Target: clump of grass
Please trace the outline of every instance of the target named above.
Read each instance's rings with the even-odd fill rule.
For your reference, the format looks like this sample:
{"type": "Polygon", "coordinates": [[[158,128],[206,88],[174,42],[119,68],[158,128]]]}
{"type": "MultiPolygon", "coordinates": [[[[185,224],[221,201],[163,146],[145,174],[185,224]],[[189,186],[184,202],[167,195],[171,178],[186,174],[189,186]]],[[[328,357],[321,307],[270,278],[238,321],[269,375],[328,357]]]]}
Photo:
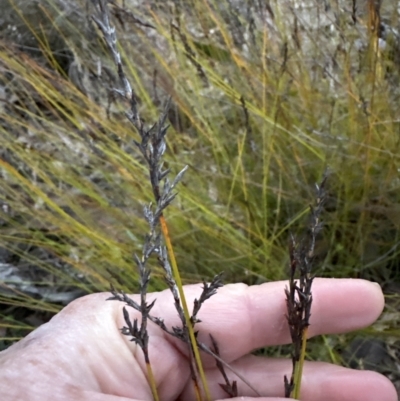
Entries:
{"type": "MultiPolygon", "coordinates": [[[[312,194],[306,184],[318,181],[318,174],[328,163],[335,173],[331,178],[329,211],[326,222],[327,231],[319,246],[328,256],[320,271],[322,275],[376,274],[397,258],[392,234],[396,229],[396,167],[396,93],[387,80],[396,80],[396,71],[390,67],[390,55],[381,49],[380,68],[390,70],[385,77],[378,76],[372,81],[364,50],[355,47],[368,36],[366,17],[358,13],[356,26],[346,23],[351,20],[351,10],[341,9],[335,14],[317,7],[310,9],[329,22],[333,32],[341,32],[340,39],[317,34],[320,45],[310,39],[316,29],[302,19],[301,11],[279,9],[277,4],[271,4],[271,10],[261,9],[250,1],[248,11],[241,13],[233,8],[212,5],[210,13],[202,12],[200,3],[183,7],[189,27],[158,3],[150,15],[145,9],[126,10],[113,5],[110,11],[126,16],[129,11],[143,23],[127,23],[121,28],[122,46],[136,63],[127,63],[128,76],[132,77],[144,120],[154,121],[162,94],[172,95],[172,104],[169,114],[174,142],[166,161],[171,165],[189,164],[194,172],[181,191],[180,204],[172,212],[175,217],[170,228],[178,236],[181,267],[191,282],[200,275],[213,276],[213,267],[218,260],[229,260],[227,276],[229,281],[244,280],[249,283],[282,278],[287,257],[285,247],[288,230],[296,227],[312,194]],[[364,113],[370,91],[374,87],[376,113],[364,113]],[[194,57],[210,81],[205,84],[192,63],[194,57]],[[302,45],[300,50],[295,47],[293,20],[297,18],[297,39],[302,45]],[[245,38],[245,25],[253,19],[251,38],[245,38]],[[267,22],[263,25],[258,16],[264,16],[267,22]],[[376,262],[378,254],[388,255],[376,262]],[[135,37],[135,45],[127,39],[135,37]]],[[[108,121],[103,110],[71,87],[63,84],[63,93],[54,85],[45,85],[50,95],[43,93],[42,79],[51,79],[30,60],[28,68],[39,73],[25,80],[43,104],[54,105],[53,116],[61,119],[63,114],[58,105],[62,102],[70,122],[57,121],[58,131],[48,119],[32,122],[30,141],[39,142],[38,127],[44,132],[59,132],[62,126],[64,138],[79,147],[91,161],[93,175],[103,170],[101,157],[107,157],[116,181],[107,172],[110,186],[114,182],[118,189],[108,198],[124,193],[126,201],[113,200],[114,210],[110,210],[100,201],[105,188],[94,188],[87,196],[87,206],[94,202],[106,216],[119,214],[118,204],[126,210],[129,196],[132,200],[131,210],[141,210],[134,193],[143,192],[145,198],[151,189],[138,183],[144,172],[134,156],[125,153],[132,150],[132,141],[120,116],[124,111],[114,104],[108,121]],[[129,181],[134,182],[135,190],[127,188],[129,181]]],[[[81,61],[86,94],[106,106],[108,98],[104,91],[95,96],[90,95],[101,82],[110,87],[116,86],[106,81],[110,63],[104,56],[100,57],[101,75],[96,75],[96,63],[90,64],[89,53],[77,48],[72,56],[75,65],[81,61]]],[[[4,54],[8,72],[15,71],[15,77],[24,77],[27,72],[12,52],[4,54]]],[[[44,174],[64,180],[51,164],[38,160],[36,164],[44,174]]],[[[5,144],[23,159],[25,150],[18,147],[7,134],[5,144]]],[[[119,219],[114,230],[125,234],[124,220],[119,219]]],[[[91,46],[100,48],[94,54],[104,54],[103,46],[94,38],[91,46]]],[[[66,149],[66,144],[53,137],[54,148],[66,149]]],[[[30,97],[23,85],[19,90],[26,103],[30,97]]],[[[75,171],[68,171],[69,182],[79,180],[75,171]]],[[[76,157],[75,170],[88,171],[76,157]]],[[[136,236],[144,226],[127,229],[136,236]]],[[[18,126],[18,121],[7,115],[11,127],[18,126]]],[[[115,249],[115,260],[121,245],[116,243],[108,249],[115,249]]],[[[103,264],[100,257],[90,255],[86,258],[103,264]]],[[[71,46],[79,31],[67,38],[71,46]]],[[[388,35],[388,46],[396,39],[388,35]]],[[[33,101],[29,107],[40,112],[33,101]]],[[[91,224],[91,231],[102,231],[91,224]]],[[[43,142],[49,136],[42,133],[43,142]]],[[[83,207],[81,215],[90,209],[83,207]]]]}

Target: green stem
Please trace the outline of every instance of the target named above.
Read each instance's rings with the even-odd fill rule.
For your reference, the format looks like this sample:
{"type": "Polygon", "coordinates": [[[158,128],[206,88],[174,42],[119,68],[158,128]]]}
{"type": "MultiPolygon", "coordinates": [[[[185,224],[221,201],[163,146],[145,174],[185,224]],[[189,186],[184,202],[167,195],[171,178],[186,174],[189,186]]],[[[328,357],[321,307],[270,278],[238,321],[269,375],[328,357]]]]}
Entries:
{"type": "Polygon", "coordinates": [[[160,216],[160,223],[163,234],[170,259],[174,277],[177,285],[182,306],[189,334],[191,345],[196,363],[197,367],[206,397],[207,401],[211,401],[211,397],[208,385],[203,368],[199,351],[197,344],[193,327],[190,319],[190,315],[187,304],[179,271],[177,265],[176,259],[173,250],[172,244],[169,236],[168,229],[164,216],[160,216]]]}
{"type": "Polygon", "coordinates": [[[154,376],[151,366],[149,362],[146,362],[147,371],[148,375],[148,378],[150,386],[153,396],[154,401],[159,401],[159,399],[156,382],[154,376]]]}
{"type": "Polygon", "coordinates": [[[299,362],[298,360],[295,367],[294,378],[294,387],[290,395],[291,398],[298,399],[300,398],[300,393],[302,376],[305,358],[307,339],[308,327],[307,327],[303,330],[302,337],[302,344],[300,356],[299,362]]]}

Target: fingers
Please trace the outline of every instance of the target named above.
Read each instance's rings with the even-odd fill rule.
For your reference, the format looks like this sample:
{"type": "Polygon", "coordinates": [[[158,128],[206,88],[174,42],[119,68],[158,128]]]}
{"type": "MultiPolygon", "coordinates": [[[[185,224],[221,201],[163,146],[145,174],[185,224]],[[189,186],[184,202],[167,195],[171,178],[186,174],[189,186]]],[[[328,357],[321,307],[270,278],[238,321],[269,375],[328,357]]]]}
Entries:
{"type": "MultiPolygon", "coordinates": [[[[358,371],[319,362],[306,362],[301,387],[301,399],[309,401],[397,401],[397,394],[393,386],[388,379],[378,373],[366,371],[358,371]]],[[[291,364],[290,360],[276,359],[269,359],[252,356],[247,356],[233,363],[232,367],[248,379],[251,385],[260,393],[261,397],[284,397],[284,375],[290,376],[291,364]]],[[[207,376],[213,399],[222,399],[228,397],[219,384],[224,382],[219,370],[212,369],[207,376]]],[[[253,391],[237,378],[227,369],[226,373],[231,380],[237,380],[238,384],[239,396],[250,397],[256,397],[253,391]]],[[[190,382],[182,395],[182,399],[191,399],[192,390],[190,382]]]]}
{"type": "MultiPolygon", "coordinates": [[[[231,284],[219,289],[216,295],[204,303],[198,316],[202,322],[197,324],[196,328],[199,332],[199,340],[210,345],[209,334],[213,335],[218,343],[222,357],[228,362],[236,359],[257,348],[272,345],[289,343],[290,339],[286,316],[286,306],[284,290],[287,283],[282,281],[263,284],[249,287],[243,284],[231,284]]],[[[364,280],[352,279],[315,279],[312,290],[313,296],[309,334],[311,336],[322,334],[346,332],[367,326],[374,322],[380,314],[384,305],[383,293],[378,285],[364,280]]],[[[72,303],[59,315],[64,321],[66,315],[70,315],[75,323],[80,319],[86,323],[95,316],[101,316],[100,322],[103,326],[112,312],[114,336],[121,337],[119,330],[125,323],[121,312],[122,304],[114,301],[105,302],[106,294],[97,294],[87,298],[91,303],[90,311],[82,305],[82,300],[75,308],[72,303]]],[[[168,326],[181,326],[171,294],[167,289],[159,293],[148,294],[148,302],[157,299],[151,314],[163,319],[168,326]]],[[[185,286],[185,290],[190,310],[195,298],[201,295],[201,285],[185,286]]],[[[149,322],[150,345],[159,348],[156,343],[160,342],[160,330],[149,322]]],[[[187,345],[167,338],[183,353],[187,353],[187,345]]],[[[137,318],[138,314],[129,307],[129,312],[137,318]]],[[[139,296],[134,294],[133,298],[139,301],[139,296]]],[[[112,330],[107,323],[107,331],[112,330]]],[[[210,357],[210,363],[214,363],[210,357]]]]}
{"type": "MultiPolygon", "coordinates": [[[[258,348],[270,345],[289,343],[290,339],[286,317],[286,307],[284,290],[287,282],[274,282],[250,287],[243,284],[232,284],[219,289],[218,293],[204,304],[199,314],[201,321],[196,327],[199,331],[199,338],[201,342],[210,343],[208,334],[212,333],[218,343],[222,357],[228,362],[232,361],[258,348]]],[[[315,279],[313,286],[313,302],[311,312],[311,325],[309,329],[310,336],[321,334],[336,333],[351,331],[367,326],[374,322],[380,314],[384,305],[384,299],[380,287],[376,284],[364,280],[348,279],[315,279]]],[[[157,294],[157,301],[152,313],[165,319],[166,323],[173,325],[179,325],[175,309],[168,292],[157,294]]],[[[186,291],[189,306],[193,304],[193,299],[201,294],[201,286],[187,286],[186,291]]],[[[185,348],[177,343],[183,353],[185,348]]]]}
{"type": "MultiPolygon", "coordinates": [[[[0,378],[3,383],[17,383],[28,378],[34,383],[44,384],[50,377],[52,386],[59,389],[63,383],[70,382],[79,385],[81,389],[95,393],[117,394],[122,397],[136,396],[142,400],[150,397],[142,354],[119,330],[124,324],[120,302],[105,302],[108,295],[103,293],[85,297],[70,304],[48,324],[43,326],[1,356],[0,365],[7,366],[0,378]]],[[[283,375],[290,372],[290,362],[265,361],[238,359],[257,347],[289,342],[284,291],[286,282],[278,282],[249,287],[242,284],[229,285],[219,290],[217,294],[204,304],[198,317],[204,321],[198,325],[200,341],[209,343],[208,333],[212,333],[218,343],[222,357],[229,362],[235,361],[246,377],[254,381],[255,387],[262,389],[264,396],[283,397],[283,375]]],[[[310,335],[353,330],[370,324],[377,318],[383,307],[383,297],[379,286],[362,280],[316,279],[313,288],[313,304],[310,331],[310,335]]],[[[392,401],[387,382],[371,373],[340,371],[321,365],[307,365],[303,392],[305,400],[357,400],[358,392],[363,395],[361,381],[367,390],[366,397],[379,393],[375,399],[392,401]],[[347,391],[353,398],[333,398],[344,392],[339,381],[353,388],[347,391]],[[327,388],[333,394],[325,396],[327,388]],[[386,391],[389,397],[382,398],[386,391]],[[337,387],[329,384],[333,380],[337,387]]],[[[181,392],[189,375],[186,363],[187,346],[166,336],[154,324],[149,324],[151,360],[163,399],[175,399],[181,392]]],[[[149,295],[148,303],[157,298],[152,314],[164,319],[167,325],[181,325],[169,291],[149,295]]],[[[201,294],[201,285],[185,287],[189,306],[201,294]]],[[[214,371],[215,361],[209,358],[205,365],[214,371]]],[[[214,389],[216,399],[227,398],[224,394],[214,389]]],[[[219,380],[215,374],[215,387],[220,391],[219,380]]],[[[255,396],[250,393],[243,391],[244,396],[255,396]]],[[[134,318],[140,318],[137,313],[132,312],[134,318]]],[[[106,397],[103,401],[115,401],[106,397]]]]}

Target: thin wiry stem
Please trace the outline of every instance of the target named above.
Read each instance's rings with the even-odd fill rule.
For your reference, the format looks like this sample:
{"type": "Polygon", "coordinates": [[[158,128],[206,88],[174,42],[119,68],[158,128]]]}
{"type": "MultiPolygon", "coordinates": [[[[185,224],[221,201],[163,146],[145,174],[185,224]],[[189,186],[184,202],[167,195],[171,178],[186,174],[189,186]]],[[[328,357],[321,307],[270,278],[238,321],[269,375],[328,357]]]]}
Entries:
{"type": "MultiPolygon", "coordinates": [[[[160,219],[161,225],[166,231],[166,236],[164,236],[171,261],[172,269],[172,275],[171,272],[171,266],[167,263],[167,259],[164,257],[161,262],[167,274],[167,282],[169,283],[175,298],[175,304],[182,321],[183,327],[183,331],[186,332],[189,340],[190,348],[191,367],[192,377],[196,390],[198,389],[196,375],[194,370],[197,370],[200,376],[206,396],[207,400],[211,400],[211,395],[208,386],[201,360],[196,337],[194,330],[194,324],[196,321],[196,316],[191,316],[187,304],[183,289],[183,285],[180,277],[172,247],[168,233],[167,227],[164,219],[160,219]],[[179,291],[179,297],[175,296],[179,291]],[[196,365],[192,365],[194,361],[196,365]]],[[[195,300],[195,306],[197,301],[196,315],[205,299],[201,302],[195,300]]],[[[213,295],[212,293],[208,298],[213,295]]]]}
{"type": "Polygon", "coordinates": [[[261,397],[261,394],[250,384],[248,380],[235,369],[214,352],[205,344],[200,342],[196,343],[198,344],[199,349],[211,356],[222,365],[236,375],[245,384],[259,397],[261,397]]]}
{"type": "MultiPolygon", "coordinates": [[[[217,359],[216,361],[217,367],[221,373],[224,379],[225,383],[226,384],[219,384],[220,386],[231,398],[238,397],[237,381],[230,381],[225,371],[223,363],[222,363],[217,359]]],[[[217,343],[213,336],[210,333],[210,337],[214,350],[215,354],[219,356],[219,348],[217,343]]]]}
{"type": "MultiPolygon", "coordinates": [[[[182,306],[181,298],[179,292],[179,288],[174,278],[171,266],[169,262],[166,248],[162,247],[160,251],[159,262],[165,273],[165,280],[173,296],[175,308],[182,323],[182,327],[173,327],[174,334],[192,348],[191,344],[191,339],[189,333],[187,321],[184,310],[182,306]]],[[[195,355],[192,349],[189,353],[189,363],[191,375],[191,378],[193,382],[197,399],[201,399],[201,393],[197,375],[197,369],[195,355]]],[[[190,322],[189,324],[193,329],[193,326],[190,322]]],[[[164,325],[161,326],[164,330],[164,325]]]]}

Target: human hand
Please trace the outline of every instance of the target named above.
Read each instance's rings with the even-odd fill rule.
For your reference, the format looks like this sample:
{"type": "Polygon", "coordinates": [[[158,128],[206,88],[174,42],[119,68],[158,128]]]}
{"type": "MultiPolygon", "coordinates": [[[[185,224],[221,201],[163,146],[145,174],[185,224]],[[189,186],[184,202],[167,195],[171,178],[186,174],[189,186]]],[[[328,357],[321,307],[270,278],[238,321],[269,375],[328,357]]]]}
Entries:
{"type": "MultiPolygon", "coordinates": [[[[124,324],[121,302],[104,301],[110,294],[100,293],[78,299],[67,306],[48,323],[40,327],[25,338],[0,354],[0,400],[5,401],[116,401],[151,400],[152,394],[146,378],[146,369],[140,348],[119,332],[124,324]]],[[[227,285],[203,305],[198,317],[203,321],[197,325],[200,341],[209,344],[209,332],[217,339],[222,358],[245,376],[265,399],[271,401],[283,400],[283,377],[290,374],[292,361],[259,357],[248,354],[253,350],[265,346],[289,343],[290,338],[285,315],[286,311],[284,289],[287,282],[274,282],[250,287],[243,284],[227,285]]],[[[363,280],[345,279],[315,279],[313,286],[313,300],[310,335],[346,332],[370,325],[377,319],[383,309],[384,299],[379,286],[363,280]]],[[[375,372],[353,370],[320,362],[306,362],[303,375],[301,399],[309,401],[397,401],[396,391],[387,378],[375,372]]],[[[195,400],[188,368],[187,346],[166,334],[149,321],[149,354],[161,401],[195,400]]],[[[180,325],[169,290],[148,295],[148,301],[158,298],[151,315],[162,317],[167,325],[180,325]]],[[[211,357],[204,356],[204,365],[213,400],[228,398],[220,386],[222,378],[211,357]]],[[[202,292],[199,284],[184,287],[189,304],[202,292]]],[[[238,379],[239,395],[250,399],[256,395],[238,379]]],[[[130,310],[132,319],[140,317],[136,311],[130,310]]],[[[232,380],[238,380],[228,371],[232,380]]],[[[139,295],[133,297],[139,302],[139,295]]]]}

